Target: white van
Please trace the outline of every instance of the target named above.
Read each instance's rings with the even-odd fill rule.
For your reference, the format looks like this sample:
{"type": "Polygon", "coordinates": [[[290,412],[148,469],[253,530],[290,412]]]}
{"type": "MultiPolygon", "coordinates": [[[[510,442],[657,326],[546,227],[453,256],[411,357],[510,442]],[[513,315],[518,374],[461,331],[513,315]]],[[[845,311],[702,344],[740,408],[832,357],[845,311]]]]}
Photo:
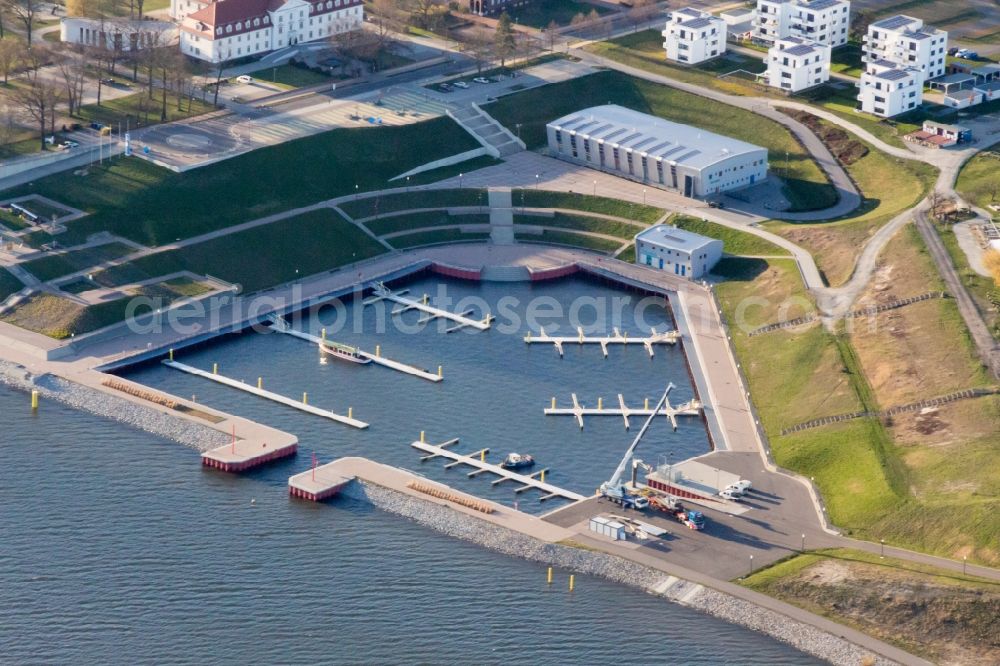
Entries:
{"type": "Polygon", "coordinates": [[[241,75],[236,78],[236,82],[243,84],[248,84],[253,82],[253,78],[248,75],[241,75]]]}

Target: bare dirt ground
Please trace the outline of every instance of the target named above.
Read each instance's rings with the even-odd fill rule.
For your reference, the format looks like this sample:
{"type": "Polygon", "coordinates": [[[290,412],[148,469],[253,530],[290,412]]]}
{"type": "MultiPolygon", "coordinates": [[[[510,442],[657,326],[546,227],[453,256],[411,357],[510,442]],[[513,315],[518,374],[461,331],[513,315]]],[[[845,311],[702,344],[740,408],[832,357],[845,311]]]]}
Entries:
{"type": "Polygon", "coordinates": [[[874,564],[846,559],[822,559],[796,573],[771,582],[767,587],[775,595],[821,614],[836,618],[944,664],[952,665],[1000,663],[1000,588],[988,585],[977,585],[943,576],[931,576],[903,569],[887,560],[885,564],[874,564]]]}

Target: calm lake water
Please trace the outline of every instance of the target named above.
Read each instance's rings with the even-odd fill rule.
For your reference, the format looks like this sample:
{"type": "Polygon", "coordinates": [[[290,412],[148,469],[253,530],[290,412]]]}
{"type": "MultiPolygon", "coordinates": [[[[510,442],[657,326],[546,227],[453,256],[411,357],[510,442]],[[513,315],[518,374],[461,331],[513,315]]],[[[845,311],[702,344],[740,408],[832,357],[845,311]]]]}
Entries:
{"type": "MultiPolygon", "coordinates": [[[[437,386],[381,368],[319,365],[315,348],[285,335],[244,335],[183,355],[183,361],[251,380],[264,373],[269,388],[290,394],[308,390],[314,404],[347,409],[373,423],[370,431],[358,432],[157,366],[136,370],[133,377],[293,431],[303,440],[298,458],[242,477],[201,469],[196,452],[179,444],[47,401],[32,416],[27,395],[0,387],[4,429],[0,456],[0,662],[16,664],[69,663],[309,663],[594,664],[636,656],[648,664],[811,664],[817,662],[783,644],[631,589],[594,578],[579,576],[575,593],[567,593],[564,571],[552,587],[545,586],[545,568],[445,537],[358,501],[339,499],[320,505],[287,498],[286,477],[305,468],[313,450],[323,460],[355,453],[412,468],[480,494],[511,502],[511,492],[430,463],[421,466],[408,443],[424,428],[433,440],[461,435],[464,447],[530,451],[554,469],[553,480],[586,493],[610,473],[630,439],[620,421],[591,419],[582,434],[573,422],[540,414],[551,395],[610,396],[620,391],[631,401],[660,391],[668,379],[678,384],[678,401],[690,394],[679,351],[659,350],[653,362],[640,349],[616,350],[604,361],[598,349],[570,349],[562,362],[550,347],[528,347],[516,336],[425,333],[379,336],[386,354],[428,367],[445,364],[446,381],[437,386]]],[[[647,459],[673,450],[679,458],[707,447],[700,423],[692,422],[673,434],[667,426],[652,431],[647,459]]],[[[534,290],[568,298],[581,284],[567,281],[534,290]]],[[[506,285],[467,287],[489,298],[512,292],[506,285]]],[[[537,497],[523,497],[521,506],[539,511],[537,497]]]]}

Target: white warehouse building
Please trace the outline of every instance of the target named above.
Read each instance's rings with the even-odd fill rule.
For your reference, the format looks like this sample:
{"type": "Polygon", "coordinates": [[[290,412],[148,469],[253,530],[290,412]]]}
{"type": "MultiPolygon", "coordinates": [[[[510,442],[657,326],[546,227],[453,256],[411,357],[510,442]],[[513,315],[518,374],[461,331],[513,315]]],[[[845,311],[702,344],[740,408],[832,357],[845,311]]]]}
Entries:
{"type": "Polygon", "coordinates": [[[699,279],[709,273],[722,256],[724,242],[662,223],[644,230],[635,236],[636,263],[667,271],[679,276],[691,279],[699,279]]]}
{"type": "Polygon", "coordinates": [[[767,179],[768,155],[765,148],[690,126],[676,123],[616,105],[603,105],[574,112],[547,124],[548,146],[551,154],[559,158],[663,189],[673,190],[689,197],[702,197],[749,186],[767,179]]]}
{"type": "Polygon", "coordinates": [[[789,38],[776,40],[770,48],[764,61],[767,65],[766,76],[768,85],[791,92],[796,92],[825,83],[830,78],[831,48],[825,45],[794,37],[789,38]]]}
{"type": "Polygon", "coordinates": [[[709,13],[689,7],[673,11],[661,34],[664,38],[664,47],[667,59],[688,64],[700,63],[723,54],[726,50],[727,25],[724,20],[709,13]]]}

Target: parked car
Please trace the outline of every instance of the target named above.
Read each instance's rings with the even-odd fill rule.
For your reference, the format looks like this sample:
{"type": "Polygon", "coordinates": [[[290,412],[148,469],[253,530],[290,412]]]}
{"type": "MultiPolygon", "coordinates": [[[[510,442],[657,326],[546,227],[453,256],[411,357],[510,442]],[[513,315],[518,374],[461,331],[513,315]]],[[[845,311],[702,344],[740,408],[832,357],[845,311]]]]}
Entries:
{"type": "Polygon", "coordinates": [[[721,209],[725,208],[725,204],[723,202],[719,201],[710,201],[709,200],[708,205],[710,208],[721,209]]]}
{"type": "Polygon", "coordinates": [[[451,92],[453,91],[453,87],[451,85],[446,83],[443,83],[438,86],[440,91],[445,92],[451,92]]]}
{"type": "Polygon", "coordinates": [[[110,86],[115,84],[115,80],[112,78],[104,78],[100,80],[101,84],[110,86]]]}
{"type": "Polygon", "coordinates": [[[71,149],[79,146],[78,142],[70,140],[66,140],[60,144],[60,147],[64,149],[71,149]]]}
{"type": "Polygon", "coordinates": [[[468,83],[464,81],[457,81],[453,83],[454,87],[465,89],[469,87],[468,83]]]}
{"type": "Polygon", "coordinates": [[[959,48],[957,47],[950,47],[947,52],[947,55],[951,56],[955,56],[959,50],[959,48]]]}
{"type": "Polygon", "coordinates": [[[719,492],[719,496],[725,499],[733,501],[741,501],[742,494],[731,488],[727,488],[719,492]]]}
{"type": "Polygon", "coordinates": [[[488,84],[492,82],[488,79],[489,78],[479,76],[481,77],[474,77],[473,81],[480,84],[488,84]]]}
{"type": "Polygon", "coordinates": [[[248,84],[253,82],[253,78],[248,75],[241,75],[236,78],[236,82],[244,84],[248,84]]]}
{"type": "Polygon", "coordinates": [[[730,485],[725,489],[735,491],[742,495],[746,494],[750,490],[752,489],[752,484],[749,480],[742,479],[730,485]]]}
{"type": "Polygon", "coordinates": [[[54,135],[50,135],[50,136],[45,137],[44,142],[49,145],[55,145],[56,141],[56,139],[54,135]]]}

